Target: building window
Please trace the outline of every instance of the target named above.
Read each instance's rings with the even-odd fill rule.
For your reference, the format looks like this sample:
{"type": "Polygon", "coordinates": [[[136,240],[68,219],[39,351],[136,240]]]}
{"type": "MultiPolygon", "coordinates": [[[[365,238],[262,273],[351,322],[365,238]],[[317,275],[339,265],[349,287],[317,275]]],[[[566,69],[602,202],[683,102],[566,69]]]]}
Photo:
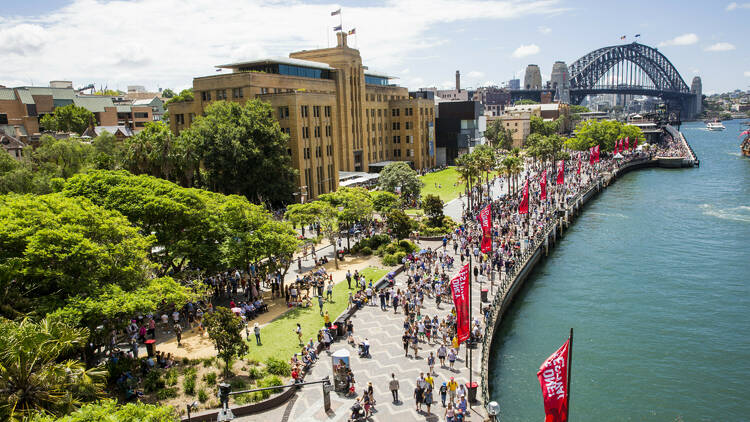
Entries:
{"type": "Polygon", "coordinates": [[[304,148],[303,151],[303,155],[304,159],[309,159],[310,157],[310,148],[304,148]]]}
{"type": "Polygon", "coordinates": [[[225,89],[223,90],[216,90],[216,99],[219,100],[223,100],[227,98],[226,90],[225,89]]]}
{"type": "Polygon", "coordinates": [[[412,126],[413,124],[414,123],[406,121],[408,122],[405,122],[405,129],[407,130],[412,129],[412,126]]]}
{"type": "Polygon", "coordinates": [[[322,148],[319,146],[317,146],[315,150],[315,154],[318,158],[322,156],[322,148]]]}
{"type": "Polygon", "coordinates": [[[313,106],[313,117],[320,117],[320,106],[313,106]]]}
{"type": "Polygon", "coordinates": [[[285,107],[278,107],[278,116],[279,120],[287,118],[289,118],[289,107],[287,106],[283,106],[285,107]]]}
{"type": "Polygon", "coordinates": [[[176,122],[178,125],[182,125],[185,123],[184,118],[184,114],[176,114],[175,117],[176,122]]]}
{"type": "Polygon", "coordinates": [[[327,117],[331,117],[331,106],[324,106],[324,116],[327,117]]]}
{"type": "Polygon", "coordinates": [[[393,142],[394,144],[399,143],[399,144],[401,143],[401,139],[400,136],[393,136],[393,142]]]}
{"type": "Polygon", "coordinates": [[[306,105],[304,105],[300,107],[300,111],[301,117],[308,117],[308,106],[306,105]]]}
{"type": "Polygon", "coordinates": [[[135,114],[134,112],[134,117],[137,118],[148,118],[148,113],[140,112],[136,112],[135,114]]]}
{"type": "Polygon", "coordinates": [[[396,108],[394,109],[392,109],[392,117],[396,117],[400,115],[400,109],[396,108]]]}
{"type": "Polygon", "coordinates": [[[302,138],[304,139],[309,138],[309,127],[302,127],[302,138]]]}
{"type": "Polygon", "coordinates": [[[332,135],[332,127],[329,125],[328,124],[325,128],[325,133],[327,137],[333,136],[332,135]]]}
{"type": "Polygon", "coordinates": [[[0,124],[8,125],[8,118],[7,114],[0,114],[0,124]]]}
{"type": "Polygon", "coordinates": [[[232,92],[233,98],[243,98],[244,94],[243,92],[243,88],[233,88],[232,92]]]}
{"type": "Polygon", "coordinates": [[[202,101],[211,101],[211,95],[210,91],[202,91],[202,101]]]}
{"type": "Polygon", "coordinates": [[[321,128],[320,126],[316,126],[314,129],[314,135],[316,138],[320,138],[321,136],[321,128]]]}
{"type": "Polygon", "coordinates": [[[263,88],[262,86],[261,90],[261,94],[267,94],[269,93],[269,89],[267,88],[263,88]]]}
{"type": "Polygon", "coordinates": [[[392,125],[392,130],[400,130],[400,122],[393,122],[392,125]]]}
{"type": "Polygon", "coordinates": [[[292,150],[293,149],[289,148],[287,150],[288,155],[291,157],[292,155],[292,150]]]}

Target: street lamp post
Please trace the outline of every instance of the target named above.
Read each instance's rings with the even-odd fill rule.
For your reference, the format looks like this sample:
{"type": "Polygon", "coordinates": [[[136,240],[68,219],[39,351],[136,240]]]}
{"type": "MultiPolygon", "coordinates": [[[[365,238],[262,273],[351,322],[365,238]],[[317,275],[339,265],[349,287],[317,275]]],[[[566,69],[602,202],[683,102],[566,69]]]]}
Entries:
{"type": "Polygon", "coordinates": [[[191,422],[191,412],[193,409],[197,409],[198,405],[198,401],[195,401],[190,404],[186,405],[187,410],[188,422],[191,422]]]}

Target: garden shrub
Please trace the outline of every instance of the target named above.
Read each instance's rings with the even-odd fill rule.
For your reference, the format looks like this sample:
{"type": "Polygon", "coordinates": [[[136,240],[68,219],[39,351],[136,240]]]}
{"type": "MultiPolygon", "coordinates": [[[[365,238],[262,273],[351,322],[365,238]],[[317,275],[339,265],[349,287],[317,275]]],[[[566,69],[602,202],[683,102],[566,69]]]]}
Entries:
{"type": "Polygon", "coordinates": [[[166,385],[169,386],[173,386],[177,384],[178,378],[178,372],[177,368],[171,368],[166,372],[165,377],[166,385]]]}
{"type": "Polygon", "coordinates": [[[372,249],[368,246],[364,246],[360,251],[361,254],[365,256],[369,256],[373,254],[372,249]]]}
{"type": "Polygon", "coordinates": [[[165,381],[162,377],[162,372],[158,369],[152,369],[146,376],[144,382],[144,392],[148,393],[160,390],[165,387],[165,381]]]}
{"type": "Polygon", "coordinates": [[[198,390],[198,392],[197,396],[199,402],[204,403],[208,400],[208,395],[204,388],[202,388],[198,390]]]}
{"type": "Polygon", "coordinates": [[[205,374],[204,373],[203,379],[207,385],[211,386],[216,385],[217,381],[217,373],[215,372],[210,372],[205,374]]]}
{"type": "Polygon", "coordinates": [[[266,360],[266,368],[269,373],[275,375],[286,376],[290,376],[291,372],[291,368],[290,364],[282,360],[271,357],[266,360]]]}
{"type": "Polygon", "coordinates": [[[254,367],[249,369],[248,376],[249,378],[255,380],[260,379],[266,376],[266,372],[264,370],[257,368],[254,367]]]}
{"type": "Polygon", "coordinates": [[[158,400],[166,400],[168,399],[177,397],[178,393],[177,392],[177,388],[171,387],[173,388],[163,388],[157,391],[157,392],[156,396],[158,400]]]}

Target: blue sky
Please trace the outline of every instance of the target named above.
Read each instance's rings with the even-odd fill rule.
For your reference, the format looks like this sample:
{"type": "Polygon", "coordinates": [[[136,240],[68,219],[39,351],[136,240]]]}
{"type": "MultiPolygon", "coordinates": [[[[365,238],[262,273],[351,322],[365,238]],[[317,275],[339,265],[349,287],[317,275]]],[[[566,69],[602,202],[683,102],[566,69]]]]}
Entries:
{"type": "Polygon", "coordinates": [[[329,12],[342,7],[345,30],[356,26],[358,35],[349,43],[357,45],[367,66],[400,77],[396,82],[412,89],[425,86],[452,87],[455,70],[461,70],[463,87],[505,82],[513,76],[522,77],[526,64],[539,64],[544,78],[548,77],[555,59],[570,63],[586,53],[599,47],[620,43],[620,35],[628,35],[627,42],[640,32],[639,42],[658,47],[677,68],[689,86],[694,75],[702,76],[704,92],[722,92],[750,86],[750,56],[747,45],[750,2],[653,0],[649,1],[529,0],[524,1],[450,0],[355,1],[338,3],[322,1],[236,0],[2,0],[4,10],[0,19],[0,56],[5,57],[0,76],[1,85],[44,85],[51,79],[72,79],[77,87],[89,83],[123,89],[129,84],[140,84],[152,89],[159,87],[185,88],[191,86],[193,77],[214,74],[214,65],[237,60],[286,55],[291,51],[325,46],[335,38],[331,27],[339,22],[329,12]]]}

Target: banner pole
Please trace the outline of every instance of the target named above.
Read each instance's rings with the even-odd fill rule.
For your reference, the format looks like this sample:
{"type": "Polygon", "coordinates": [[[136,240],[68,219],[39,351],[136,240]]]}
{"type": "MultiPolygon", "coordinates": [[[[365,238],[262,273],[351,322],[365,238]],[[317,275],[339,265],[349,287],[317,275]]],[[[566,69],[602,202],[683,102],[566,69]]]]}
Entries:
{"type": "MultiPolygon", "coordinates": [[[[471,336],[473,320],[472,317],[472,305],[473,307],[472,298],[472,292],[473,288],[472,283],[472,272],[473,268],[471,254],[470,252],[469,263],[469,322],[470,326],[469,328],[470,340],[473,341],[471,336]]],[[[468,361],[469,365],[469,386],[472,386],[473,367],[472,356],[472,350],[467,343],[467,348],[469,355],[468,361]]]]}
{"type": "Polygon", "coordinates": [[[569,407],[570,401],[570,397],[571,393],[570,388],[571,383],[572,365],[573,341],[573,329],[571,326],[570,333],[568,351],[567,383],[567,387],[566,410],[567,414],[566,420],[569,420],[570,406],[569,407]]]}

